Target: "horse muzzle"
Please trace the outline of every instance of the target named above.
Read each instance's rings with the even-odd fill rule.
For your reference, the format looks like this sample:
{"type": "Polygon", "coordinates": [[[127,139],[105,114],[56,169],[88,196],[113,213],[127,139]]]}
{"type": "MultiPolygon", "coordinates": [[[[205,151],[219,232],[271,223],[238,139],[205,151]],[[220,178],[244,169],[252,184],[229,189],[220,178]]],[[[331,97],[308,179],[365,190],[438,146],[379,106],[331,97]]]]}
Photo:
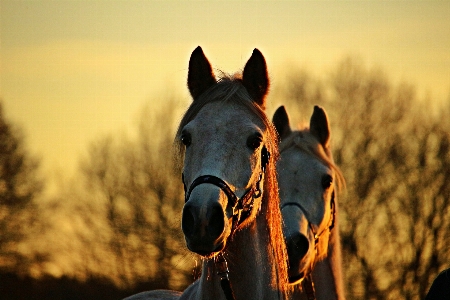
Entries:
{"type": "Polygon", "coordinates": [[[311,261],[313,258],[310,250],[315,248],[310,244],[314,242],[308,239],[309,224],[302,210],[294,205],[287,205],[282,208],[282,214],[284,222],[284,227],[283,229],[285,237],[289,263],[288,274],[290,284],[298,284],[311,270],[311,261]]]}
{"type": "Polygon", "coordinates": [[[203,256],[209,256],[216,252],[222,251],[226,245],[227,233],[231,230],[227,230],[229,221],[226,216],[225,212],[220,200],[223,196],[220,189],[213,185],[208,184],[204,184],[192,190],[183,209],[182,216],[182,229],[185,236],[186,243],[189,250],[203,256]]]}
{"type": "Polygon", "coordinates": [[[309,242],[306,236],[298,232],[286,238],[286,242],[289,262],[288,275],[290,284],[298,284],[305,276],[310,270],[309,269],[308,257],[306,257],[309,250],[309,242]]]}

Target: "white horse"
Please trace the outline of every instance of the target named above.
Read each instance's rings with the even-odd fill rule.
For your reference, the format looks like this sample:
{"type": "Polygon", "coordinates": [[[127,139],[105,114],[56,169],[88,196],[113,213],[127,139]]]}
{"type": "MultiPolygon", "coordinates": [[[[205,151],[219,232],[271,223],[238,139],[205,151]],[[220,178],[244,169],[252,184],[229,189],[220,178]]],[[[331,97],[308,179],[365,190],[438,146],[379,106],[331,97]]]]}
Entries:
{"type": "Polygon", "coordinates": [[[189,63],[188,86],[194,100],[181,121],[177,135],[185,153],[184,158],[183,178],[186,192],[186,203],[183,209],[182,227],[188,249],[204,257],[201,277],[183,293],[180,299],[275,299],[285,298],[287,290],[287,260],[283,236],[275,164],[278,153],[276,132],[263,112],[269,82],[265,59],[256,48],[245,66],[242,76],[224,77],[216,81],[210,64],[199,46],[192,54],[189,63]]]}
{"type": "MultiPolygon", "coordinates": [[[[287,255],[283,233],[276,172],[276,160],[278,155],[276,130],[264,113],[265,99],[269,86],[269,82],[265,59],[256,48],[245,66],[242,75],[226,76],[216,80],[209,62],[199,46],[193,52],[189,62],[188,87],[193,99],[179,126],[176,136],[176,143],[180,151],[180,159],[184,158],[183,181],[185,188],[185,203],[182,214],[182,228],[188,249],[203,256],[202,276],[184,291],[179,299],[284,299],[288,297],[287,255]]],[[[155,299],[154,292],[146,292],[127,299],[155,299]]],[[[166,299],[175,299],[179,294],[170,294],[166,299]]]]}
{"type": "Polygon", "coordinates": [[[284,229],[289,259],[289,282],[294,285],[293,299],[316,299],[320,300],[345,299],[341,271],[341,253],[337,214],[337,192],[344,182],[343,176],[333,161],[330,145],[330,129],[326,113],[321,107],[315,106],[310,122],[310,128],[299,131],[292,131],[289,122],[289,117],[283,105],[274,113],[273,122],[281,137],[280,152],[280,159],[277,165],[282,213],[285,225],[284,229]]]}

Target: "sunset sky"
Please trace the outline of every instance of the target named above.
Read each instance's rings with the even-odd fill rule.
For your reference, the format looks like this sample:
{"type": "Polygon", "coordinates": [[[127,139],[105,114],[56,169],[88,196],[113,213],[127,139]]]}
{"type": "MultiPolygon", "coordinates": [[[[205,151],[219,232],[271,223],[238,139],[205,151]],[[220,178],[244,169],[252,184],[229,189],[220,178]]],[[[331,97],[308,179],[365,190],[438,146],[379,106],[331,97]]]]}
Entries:
{"type": "Polygon", "coordinates": [[[164,105],[163,97],[169,93],[179,96],[181,102],[189,100],[185,83],[189,55],[200,44],[215,68],[233,72],[242,68],[256,46],[265,55],[275,88],[284,69],[291,65],[305,66],[317,74],[325,74],[346,55],[357,56],[370,66],[380,66],[394,82],[406,81],[417,86],[419,96],[430,93],[434,101],[450,101],[450,1],[183,1],[0,1],[0,94],[8,119],[23,128],[29,150],[41,157],[44,171],[56,170],[71,171],[76,167],[79,156],[86,150],[90,142],[103,135],[132,126],[140,108],[149,101],[160,101],[157,105],[164,105]]]}

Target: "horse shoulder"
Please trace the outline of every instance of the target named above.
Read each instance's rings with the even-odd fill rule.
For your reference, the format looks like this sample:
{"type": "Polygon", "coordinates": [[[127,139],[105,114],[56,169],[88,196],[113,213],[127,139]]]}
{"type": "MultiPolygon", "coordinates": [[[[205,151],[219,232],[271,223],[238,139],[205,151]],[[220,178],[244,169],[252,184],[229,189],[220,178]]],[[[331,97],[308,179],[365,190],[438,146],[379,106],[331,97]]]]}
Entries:
{"type": "Polygon", "coordinates": [[[181,292],[169,290],[151,290],[153,291],[148,291],[139,293],[128,297],[122,300],[172,300],[179,299],[181,295],[181,292]]]}
{"type": "Polygon", "coordinates": [[[179,300],[195,299],[199,286],[199,280],[197,280],[187,288],[186,289],[179,298],[179,300]]]}

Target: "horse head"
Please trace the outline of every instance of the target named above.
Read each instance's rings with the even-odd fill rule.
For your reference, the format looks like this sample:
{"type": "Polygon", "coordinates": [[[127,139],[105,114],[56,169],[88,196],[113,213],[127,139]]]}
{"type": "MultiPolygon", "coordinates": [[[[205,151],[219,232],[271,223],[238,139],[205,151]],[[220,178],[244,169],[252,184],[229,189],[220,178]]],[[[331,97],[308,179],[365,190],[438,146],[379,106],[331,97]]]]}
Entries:
{"type": "Polygon", "coordinates": [[[187,84],[193,100],[191,105],[185,114],[177,132],[177,140],[184,154],[183,181],[185,188],[185,203],[182,214],[182,228],[188,248],[192,251],[207,257],[221,251],[225,248],[230,237],[238,227],[247,225],[255,216],[261,205],[262,183],[264,179],[265,168],[270,158],[270,151],[276,142],[272,140],[275,135],[263,111],[269,83],[265,60],[262,54],[256,48],[246,64],[242,76],[229,76],[216,80],[211,65],[199,46],[193,52],[190,58],[187,84]]]}
{"type": "Polygon", "coordinates": [[[290,126],[289,118],[285,109],[282,105],[274,114],[273,121],[281,139],[280,150],[280,159],[277,164],[278,178],[280,190],[280,202],[284,224],[284,229],[289,260],[289,283],[296,284],[313,271],[315,263],[325,258],[328,251],[328,240],[335,223],[336,213],[335,190],[342,178],[339,170],[333,163],[330,146],[330,129],[326,112],[320,106],[315,106],[310,122],[309,130],[293,131],[290,126]]]}

